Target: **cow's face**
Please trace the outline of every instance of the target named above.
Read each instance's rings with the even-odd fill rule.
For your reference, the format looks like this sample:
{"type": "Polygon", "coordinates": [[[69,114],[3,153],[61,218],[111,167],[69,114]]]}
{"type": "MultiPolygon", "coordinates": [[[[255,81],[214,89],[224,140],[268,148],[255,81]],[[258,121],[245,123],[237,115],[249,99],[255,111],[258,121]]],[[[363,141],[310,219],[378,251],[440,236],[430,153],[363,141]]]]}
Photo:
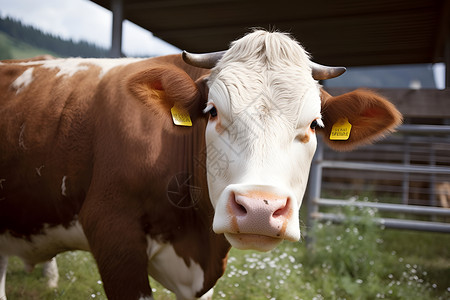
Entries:
{"type": "Polygon", "coordinates": [[[215,208],[213,228],[216,233],[223,233],[233,246],[244,249],[270,250],[284,239],[298,241],[300,237],[299,220],[299,210],[306,185],[311,161],[316,148],[316,141],[315,131],[317,126],[322,126],[320,92],[319,86],[312,76],[308,57],[301,47],[285,35],[270,35],[268,41],[264,41],[264,36],[253,36],[254,45],[247,40],[251,35],[235,43],[212,72],[209,83],[210,88],[207,106],[205,112],[210,114],[206,132],[207,156],[207,171],[210,197],[215,208]],[[253,46],[257,49],[245,49],[253,46]]]}
{"type": "Polygon", "coordinates": [[[255,249],[264,251],[272,249],[284,239],[295,241],[300,239],[299,212],[308,177],[311,161],[317,145],[316,132],[321,132],[330,146],[338,150],[350,150],[356,146],[369,143],[401,123],[401,115],[390,102],[371,92],[358,90],[334,98],[321,89],[316,80],[332,78],[341,75],[346,68],[329,68],[312,63],[303,48],[286,34],[256,31],[233,43],[226,53],[214,53],[203,55],[184,54],[185,61],[197,67],[208,68],[214,67],[209,77],[209,92],[205,113],[210,114],[206,130],[208,186],[211,200],[215,210],[213,229],[216,233],[223,233],[232,245],[241,249],[255,249]],[[346,141],[328,141],[333,125],[346,118],[352,125],[351,133],[346,141]]]}

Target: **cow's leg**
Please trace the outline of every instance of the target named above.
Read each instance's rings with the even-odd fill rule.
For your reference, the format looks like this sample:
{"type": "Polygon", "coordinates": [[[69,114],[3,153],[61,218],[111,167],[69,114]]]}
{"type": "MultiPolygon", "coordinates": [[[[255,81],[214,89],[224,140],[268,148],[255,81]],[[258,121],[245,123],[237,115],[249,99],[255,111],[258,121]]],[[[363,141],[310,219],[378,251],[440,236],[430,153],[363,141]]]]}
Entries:
{"type": "Polygon", "coordinates": [[[50,288],[57,288],[58,286],[59,275],[57,263],[55,257],[52,258],[52,259],[44,263],[43,270],[43,274],[47,279],[47,286],[50,288]]]}
{"type": "Polygon", "coordinates": [[[6,300],[6,294],[5,287],[6,275],[8,262],[8,258],[9,257],[0,255],[0,300],[6,300]]]}
{"type": "MultiPolygon", "coordinates": [[[[97,205],[99,202],[90,202],[94,204],[90,206],[84,206],[80,214],[80,220],[89,243],[90,249],[97,263],[100,275],[102,279],[105,292],[109,300],[119,299],[126,300],[153,299],[148,277],[147,264],[148,266],[148,258],[146,250],[147,246],[147,242],[138,215],[141,211],[131,210],[132,201],[128,201],[122,198],[123,204],[129,206],[125,207],[119,205],[119,209],[110,203],[104,203],[104,206],[97,205]]],[[[104,202],[103,198],[100,202],[104,202]]]]}
{"type": "Polygon", "coordinates": [[[148,277],[147,265],[148,261],[144,245],[138,240],[134,240],[128,235],[134,235],[129,231],[105,230],[103,234],[97,233],[90,238],[88,237],[91,246],[91,250],[96,260],[103,283],[104,289],[109,300],[119,299],[128,300],[149,299],[153,299],[148,277]]]}
{"type": "MultiPolygon", "coordinates": [[[[149,257],[151,257],[149,264],[149,271],[151,276],[165,287],[175,293],[177,300],[190,300],[199,299],[195,296],[203,289],[204,278],[205,274],[201,266],[191,259],[186,260],[185,258],[179,256],[171,244],[161,244],[149,238],[149,257]]],[[[213,288],[200,298],[202,300],[208,300],[212,298],[213,288]]]]}

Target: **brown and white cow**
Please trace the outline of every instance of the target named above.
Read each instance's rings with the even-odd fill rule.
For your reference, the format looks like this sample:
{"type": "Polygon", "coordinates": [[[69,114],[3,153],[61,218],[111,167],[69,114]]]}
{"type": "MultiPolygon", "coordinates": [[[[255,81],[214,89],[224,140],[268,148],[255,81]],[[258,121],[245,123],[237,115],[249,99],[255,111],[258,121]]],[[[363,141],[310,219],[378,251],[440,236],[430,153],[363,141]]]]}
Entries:
{"type": "MultiPolygon", "coordinates": [[[[174,292],[178,299],[210,298],[213,287],[224,271],[230,244],[241,249],[270,250],[283,240],[299,241],[299,210],[306,185],[310,165],[316,146],[316,132],[324,132],[326,141],[335,149],[346,150],[371,141],[397,126],[402,118],[393,105],[377,95],[367,91],[357,91],[334,97],[322,91],[317,81],[339,75],[343,69],[325,69],[313,64],[302,47],[286,34],[256,31],[231,44],[229,51],[208,56],[185,55],[186,62],[178,55],[146,59],[59,59],[0,62],[0,260],[3,264],[0,282],[4,284],[7,256],[17,255],[30,265],[49,260],[61,252],[76,249],[88,250],[94,254],[108,299],[153,299],[148,274],[174,292]],[[352,125],[350,138],[340,141],[328,141],[333,123],[345,117],[352,125]],[[199,67],[214,67],[212,71],[199,67]]],[[[6,298],[3,286],[0,290],[0,298],[6,298]]]]}

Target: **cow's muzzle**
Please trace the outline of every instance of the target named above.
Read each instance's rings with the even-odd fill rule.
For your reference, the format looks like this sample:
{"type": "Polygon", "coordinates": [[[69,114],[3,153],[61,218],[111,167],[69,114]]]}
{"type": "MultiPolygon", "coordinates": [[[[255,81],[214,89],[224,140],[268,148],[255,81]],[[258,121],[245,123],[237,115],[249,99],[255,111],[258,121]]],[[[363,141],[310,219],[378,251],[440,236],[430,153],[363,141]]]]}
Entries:
{"type": "Polygon", "coordinates": [[[249,185],[244,186],[236,185],[226,189],[216,208],[213,228],[216,233],[224,233],[229,242],[235,247],[241,249],[252,249],[264,251],[271,250],[284,239],[295,241],[299,241],[300,233],[298,222],[298,206],[289,194],[281,191],[274,187],[269,186],[249,185]]]}

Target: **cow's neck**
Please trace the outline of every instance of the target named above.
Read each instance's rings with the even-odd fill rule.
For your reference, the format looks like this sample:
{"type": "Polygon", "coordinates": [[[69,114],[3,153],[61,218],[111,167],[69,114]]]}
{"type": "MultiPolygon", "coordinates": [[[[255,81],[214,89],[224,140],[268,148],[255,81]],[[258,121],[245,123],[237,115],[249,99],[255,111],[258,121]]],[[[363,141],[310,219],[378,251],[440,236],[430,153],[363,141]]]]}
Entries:
{"type": "Polygon", "coordinates": [[[230,247],[224,236],[215,234],[212,230],[212,223],[214,211],[209,198],[206,174],[206,147],[204,134],[206,126],[206,120],[203,116],[193,120],[193,127],[181,128],[174,128],[174,132],[162,136],[163,149],[171,149],[166,153],[161,153],[160,159],[165,160],[164,166],[170,166],[166,171],[170,169],[166,182],[168,182],[168,201],[172,207],[171,211],[175,211],[170,218],[175,218],[176,228],[171,226],[172,232],[166,234],[167,241],[173,245],[176,253],[188,263],[190,259],[201,265],[205,273],[204,292],[210,289],[223,274],[226,263],[226,257],[230,247]],[[178,198],[173,196],[174,182],[182,183],[181,180],[187,180],[191,188],[182,187],[178,198]]]}

